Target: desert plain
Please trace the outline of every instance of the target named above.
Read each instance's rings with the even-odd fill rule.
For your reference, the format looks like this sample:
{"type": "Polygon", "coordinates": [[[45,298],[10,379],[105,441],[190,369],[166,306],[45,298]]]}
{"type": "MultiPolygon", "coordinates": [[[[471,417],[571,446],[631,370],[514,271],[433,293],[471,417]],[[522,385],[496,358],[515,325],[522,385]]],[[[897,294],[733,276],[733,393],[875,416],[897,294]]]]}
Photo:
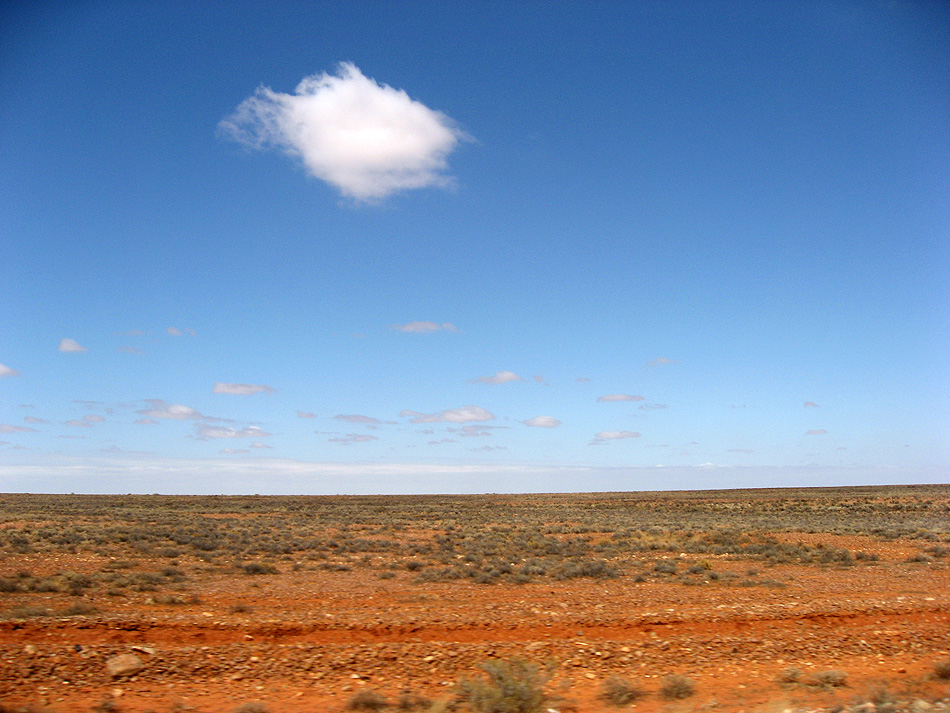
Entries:
{"type": "Polygon", "coordinates": [[[93,711],[231,713],[336,713],[348,710],[499,713],[637,711],[787,711],[936,712],[950,710],[950,485],[510,495],[318,496],[0,495],[0,710],[58,713],[93,711]]]}

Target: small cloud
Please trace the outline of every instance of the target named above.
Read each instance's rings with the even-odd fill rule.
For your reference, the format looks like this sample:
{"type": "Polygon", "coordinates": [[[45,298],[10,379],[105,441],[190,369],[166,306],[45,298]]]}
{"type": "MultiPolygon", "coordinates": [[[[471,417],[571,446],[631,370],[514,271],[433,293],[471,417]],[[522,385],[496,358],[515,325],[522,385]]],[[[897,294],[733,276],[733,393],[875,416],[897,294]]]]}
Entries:
{"type": "Polygon", "coordinates": [[[175,420],[209,420],[208,418],[193,408],[180,404],[167,404],[163,400],[155,399],[148,399],[147,401],[153,405],[153,409],[140,410],[138,413],[147,417],[151,418],[175,420]]]}
{"type": "Polygon", "coordinates": [[[492,427],[484,426],[467,425],[460,428],[447,428],[448,432],[456,433],[463,437],[475,437],[492,436],[491,432],[487,429],[492,427]]]}
{"type": "Polygon", "coordinates": [[[828,433],[828,431],[824,429],[811,429],[813,430],[808,430],[805,435],[823,435],[828,433]]]}
{"type": "Polygon", "coordinates": [[[496,417],[490,412],[478,406],[468,405],[459,408],[447,410],[433,414],[425,414],[405,409],[399,413],[400,417],[410,417],[410,423],[426,423],[441,422],[464,423],[472,421],[479,421],[492,420],[496,417]]]}
{"type": "Polygon", "coordinates": [[[174,327],[166,327],[166,332],[170,335],[174,337],[179,337],[183,335],[182,331],[174,327]]]}
{"type": "Polygon", "coordinates": [[[123,353],[135,355],[140,355],[146,352],[142,349],[126,345],[116,347],[116,353],[123,353]]]}
{"type": "Polygon", "coordinates": [[[804,403],[804,407],[807,407],[818,408],[818,404],[815,403],[811,401],[808,401],[804,403]]]}
{"type": "Polygon", "coordinates": [[[267,385],[262,385],[239,383],[233,383],[215,382],[213,389],[213,393],[221,394],[240,395],[250,395],[258,393],[272,393],[276,390],[267,385]]]}
{"type": "Polygon", "coordinates": [[[361,443],[379,440],[375,435],[350,433],[342,436],[326,439],[332,443],[338,443],[342,445],[350,445],[356,443],[361,443]]]}
{"type": "Polygon", "coordinates": [[[260,442],[254,442],[249,445],[249,448],[254,449],[271,449],[274,447],[267,444],[260,442]]]}
{"type": "Polygon", "coordinates": [[[598,397],[597,402],[612,402],[635,401],[641,401],[645,400],[643,396],[637,395],[623,394],[610,394],[598,397]]]}
{"type": "Polygon", "coordinates": [[[6,377],[10,377],[19,376],[20,372],[17,370],[6,366],[0,363],[0,378],[6,377]]]}
{"type": "Polygon", "coordinates": [[[7,424],[0,424],[0,433],[30,432],[37,432],[36,429],[31,428],[27,427],[18,426],[7,424]]]}
{"type": "Polygon", "coordinates": [[[354,414],[339,414],[333,417],[334,419],[350,423],[354,423],[370,425],[377,425],[383,423],[378,419],[364,415],[354,414]]]}
{"type": "Polygon", "coordinates": [[[44,419],[32,416],[27,416],[23,418],[25,422],[35,424],[45,424],[49,422],[44,419]]]}
{"type": "Polygon", "coordinates": [[[603,431],[595,434],[595,438],[605,440],[618,439],[637,438],[641,435],[639,432],[623,431],[603,431]]]}
{"type": "Polygon", "coordinates": [[[508,446],[497,446],[486,445],[476,448],[470,448],[466,450],[476,452],[486,452],[498,450],[508,450],[508,446]]]}
{"type": "Polygon", "coordinates": [[[593,439],[588,445],[600,445],[605,443],[610,440],[617,440],[624,439],[639,438],[641,434],[639,432],[623,431],[613,431],[603,431],[596,434],[593,439]]]}
{"type": "Polygon", "coordinates": [[[540,383],[544,383],[545,381],[545,377],[541,375],[533,375],[532,378],[535,382],[540,383]]]}
{"type": "Polygon", "coordinates": [[[431,440],[427,442],[427,445],[441,445],[447,443],[453,443],[457,442],[453,439],[445,437],[439,440],[431,440]]]}
{"type": "Polygon", "coordinates": [[[647,362],[646,366],[651,367],[674,364],[678,363],[678,360],[675,360],[663,357],[660,357],[647,362]]]}
{"type": "Polygon", "coordinates": [[[728,449],[728,452],[737,453],[750,454],[754,452],[754,451],[750,449],[738,448],[734,448],[732,449],[728,449]]]}
{"type": "Polygon", "coordinates": [[[643,404],[639,406],[639,410],[662,410],[668,408],[667,404],[654,403],[649,404],[643,404]]]}
{"type": "Polygon", "coordinates": [[[561,421],[551,416],[540,415],[522,422],[525,426],[548,428],[552,428],[562,425],[561,421]]]}
{"type": "Polygon", "coordinates": [[[218,125],[221,135],[254,149],[277,149],[301,160],[310,174],[334,187],[347,197],[366,202],[382,199],[396,192],[432,186],[446,186],[452,182],[444,175],[448,156],[465,136],[446,115],[410,98],[405,91],[396,89],[367,77],[352,63],[342,62],[334,75],[323,73],[305,77],[291,94],[280,93],[262,86],[218,125]]]}
{"type": "Polygon", "coordinates": [[[316,414],[311,412],[297,411],[296,413],[297,417],[304,419],[311,419],[316,418],[316,414]]]}
{"type": "Polygon", "coordinates": [[[439,324],[429,321],[416,321],[405,324],[396,324],[390,325],[390,329],[408,333],[432,333],[440,330],[454,332],[458,331],[456,327],[452,324],[447,322],[439,324]]]}
{"type": "Polygon", "coordinates": [[[237,449],[225,448],[227,449],[222,449],[218,451],[218,453],[225,454],[246,454],[250,453],[250,449],[237,449]]]}
{"type": "Polygon", "coordinates": [[[199,440],[203,440],[227,438],[257,438],[270,436],[271,434],[258,427],[253,426],[237,429],[231,427],[213,426],[206,424],[199,424],[196,428],[196,433],[195,438],[199,440]]]}
{"type": "Polygon", "coordinates": [[[150,418],[145,417],[135,420],[134,423],[142,425],[157,425],[159,421],[156,421],[150,418]]]}
{"type": "Polygon", "coordinates": [[[514,381],[523,381],[522,377],[510,371],[501,371],[492,376],[481,377],[469,380],[469,383],[480,383],[497,385],[514,381]]]}
{"type": "Polygon", "coordinates": [[[93,414],[87,414],[82,417],[85,421],[93,423],[104,422],[105,418],[99,415],[93,414]]]}
{"type": "Polygon", "coordinates": [[[85,352],[89,350],[71,338],[63,338],[57,347],[59,351],[68,353],[77,352],[85,352]]]}
{"type": "Polygon", "coordinates": [[[191,328],[187,328],[183,330],[188,335],[193,337],[197,335],[196,331],[191,328]]]}
{"type": "Polygon", "coordinates": [[[70,426],[77,427],[92,428],[92,423],[82,420],[70,420],[65,422],[65,425],[70,426]]]}
{"type": "Polygon", "coordinates": [[[137,338],[146,336],[146,332],[142,330],[134,329],[122,331],[116,333],[117,335],[122,336],[134,337],[137,338]]]}

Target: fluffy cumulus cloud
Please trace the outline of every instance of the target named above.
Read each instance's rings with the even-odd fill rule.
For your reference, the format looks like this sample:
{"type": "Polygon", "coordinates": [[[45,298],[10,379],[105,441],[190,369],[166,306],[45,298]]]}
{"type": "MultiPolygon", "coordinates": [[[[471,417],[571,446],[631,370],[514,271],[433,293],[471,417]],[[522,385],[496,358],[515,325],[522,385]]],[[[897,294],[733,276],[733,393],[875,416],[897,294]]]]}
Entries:
{"type": "Polygon", "coordinates": [[[230,427],[214,426],[206,424],[199,424],[196,428],[195,437],[199,440],[203,440],[229,438],[260,438],[270,436],[271,434],[256,426],[251,426],[239,429],[230,427]]]}
{"type": "Polygon", "coordinates": [[[540,415],[533,418],[523,421],[524,425],[534,427],[552,428],[561,425],[561,421],[551,416],[540,415]]]}
{"type": "Polygon", "coordinates": [[[267,385],[263,385],[240,383],[235,383],[215,382],[213,389],[213,393],[221,394],[242,395],[250,395],[258,393],[272,393],[276,390],[267,385]]]}
{"type": "Polygon", "coordinates": [[[403,190],[446,185],[447,157],[465,136],[447,116],[410,98],[405,91],[382,85],[367,77],[352,63],[341,63],[336,74],[321,73],[304,78],[291,95],[261,87],[218,126],[222,134],[255,149],[275,148],[300,158],[311,175],[337,188],[344,196],[363,201],[374,201],[403,190]]]}
{"type": "Polygon", "coordinates": [[[63,338],[57,347],[59,351],[68,353],[79,352],[85,352],[89,350],[71,338],[63,338]]]}
{"type": "Polygon", "coordinates": [[[415,321],[404,324],[396,324],[390,325],[390,329],[408,333],[430,333],[442,330],[453,332],[458,331],[456,327],[451,323],[445,322],[440,324],[429,321],[415,321]]]}
{"type": "Polygon", "coordinates": [[[643,396],[619,393],[621,394],[609,394],[598,397],[597,402],[612,402],[635,401],[641,401],[645,400],[643,396]]]}
{"type": "Polygon", "coordinates": [[[410,418],[410,423],[424,423],[443,422],[462,423],[491,420],[495,418],[494,414],[478,406],[472,405],[467,405],[454,409],[445,410],[438,413],[426,414],[405,409],[400,412],[400,416],[410,418]]]}
{"type": "Polygon", "coordinates": [[[0,363],[0,378],[17,376],[21,373],[18,370],[8,367],[0,363]]]}
{"type": "Polygon", "coordinates": [[[510,371],[501,371],[492,376],[485,376],[469,380],[469,383],[500,384],[516,381],[523,381],[522,377],[510,371]]]}

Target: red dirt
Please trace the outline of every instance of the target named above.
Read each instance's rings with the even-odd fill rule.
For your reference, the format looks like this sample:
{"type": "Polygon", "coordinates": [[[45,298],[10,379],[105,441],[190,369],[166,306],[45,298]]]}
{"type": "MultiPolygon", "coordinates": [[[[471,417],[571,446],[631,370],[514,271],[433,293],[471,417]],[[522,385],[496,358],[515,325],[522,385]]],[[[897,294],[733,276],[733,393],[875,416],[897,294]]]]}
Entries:
{"type": "MultiPolygon", "coordinates": [[[[409,571],[381,581],[376,570],[357,569],[351,572],[303,571],[252,577],[188,566],[189,590],[200,604],[155,605],[149,593],[81,598],[101,611],[88,617],[12,619],[0,622],[0,702],[9,707],[33,703],[56,712],[89,711],[108,697],[123,711],[232,711],[244,702],[262,701],[271,713],[341,712],[355,691],[372,688],[394,701],[403,690],[433,698],[447,697],[460,677],[475,675],[482,660],[516,656],[557,665],[546,689],[564,700],[550,704],[555,710],[600,711],[616,709],[597,697],[604,681],[614,673],[630,679],[651,694],[636,703],[634,711],[805,709],[855,703],[884,688],[897,698],[932,700],[950,697],[950,683],[933,678],[933,665],[950,658],[950,568],[940,562],[910,563],[903,561],[920,548],[909,542],[784,533],[780,540],[817,542],[877,554],[881,561],[840,568],[788,565],[761,568],[757,578],[773,585],[743,586],[714,582],[694,586],[662,581],[634,582],[630,576],[605,580],[579,579],[519,585],[462,582],[415,584],[409,571]],[[808,676],[831,668],[848,673],[848,686],[834,689],[777,682],[780,671],[795,666],[808,676]],[[145,663],[144,671],[132,679],[112,681],[106,673],[104,660],[119,653],[137,653],[145,663]],[[662,678],[676,672],[696,681],[695,696],[671,703],[657,695],[662,678]],[[251,612],[230,613],[234,604],[247,605],[251,612]]],[[[38,574],[55,570],[98,571],[104,559],[66,555],[44,560],[25,555],[0,562],[0,577],[26,568],[38,574]]],[[[41,605],[59,611],[78,601],[65,594],[4,594],[6,605],[41,605]]],[[[708,557],[718,572],[744,574],[751,563],[708,557]]]]}

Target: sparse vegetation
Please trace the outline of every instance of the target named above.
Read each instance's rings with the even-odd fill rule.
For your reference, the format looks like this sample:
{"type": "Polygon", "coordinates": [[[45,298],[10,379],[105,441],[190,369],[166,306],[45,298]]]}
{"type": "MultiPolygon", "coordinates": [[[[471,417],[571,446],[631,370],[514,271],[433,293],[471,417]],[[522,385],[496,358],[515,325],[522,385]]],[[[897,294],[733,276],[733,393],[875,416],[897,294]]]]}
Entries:
{"type": "Polygon", "coordinates": [[[847,673],[837,670],[827,670],[816,673],[809,682],[811,685],[823,687],[842,687],[847,685],[847,673]]]}
{"type": "Polygon", "coordinates": [[[674,674],[666,677],[663,681],[660,688],[660,695],[667,700],[674,700],[683,699],[692,696],[695,692],[696,686],[693,680],[683,675],[674,674]]]}
{"type": "Polygon", "coordinates": [[[387,699],[382,695],[372,690],[364,689],[353,695],[347,702],[346,707],[349,710],[364,711],[380,711],[388,705],[387,699]]]}
{"type": "Polygon", "coordinates": [[[600,697],[610,703],[617,706],[625,706],[630,704],[641,698],[645,695],[645,691],[624,677],[615,675],[607,678],[602,687],[600,697]]]}
{"type": "Polygon", "coordinates": [[[950,659],[936,663],[933,668],[934,677],[940,680],[950,680],[950,659]]]}
{"type": "Polygon", "coordinates": [[[484,662],[481,666],[487,677],[461,679],[459,683],[458,699],[479,713],[536,713],[543,709],[546,698],[543,689],[544,679],[541,675],[538,665],[518,658],[507,660],[492,660],[484,662]]]}

